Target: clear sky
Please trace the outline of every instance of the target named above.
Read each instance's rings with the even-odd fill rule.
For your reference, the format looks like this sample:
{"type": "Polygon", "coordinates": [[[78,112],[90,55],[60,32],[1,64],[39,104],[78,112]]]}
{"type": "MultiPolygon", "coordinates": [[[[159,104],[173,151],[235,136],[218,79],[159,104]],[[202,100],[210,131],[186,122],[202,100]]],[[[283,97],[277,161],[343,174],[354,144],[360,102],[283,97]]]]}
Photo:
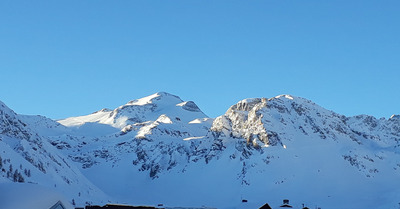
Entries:
{"type": "Polygon", "coordinates": [[[39,114],[55,119],[88,114],[103,108],[115,108],[129,101],[162,91],[178,95],[184,100],[193,100],[210,117],[220,116],[232,105],[245,98],[260,97],[270,98],[282,94],[291,94],[309,99],[326,108],[348,116],[364,114],[387,118],[394,114],[400,114],[400,1],[338,0],[327,1],[251,0],[182,0],[109,1],[95,0],[42,1],[2,0],[0,4],[0,99],[16,112],[22,114],[39,114]]]}

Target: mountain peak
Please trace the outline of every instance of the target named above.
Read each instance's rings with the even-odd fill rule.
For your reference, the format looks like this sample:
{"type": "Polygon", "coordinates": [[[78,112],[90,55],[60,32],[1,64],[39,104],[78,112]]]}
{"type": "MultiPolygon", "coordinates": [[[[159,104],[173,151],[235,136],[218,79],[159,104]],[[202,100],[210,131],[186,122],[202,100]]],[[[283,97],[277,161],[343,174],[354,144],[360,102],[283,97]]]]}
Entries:
{"type": "Polygon", "coordinates": [[[294,102],[299,103],[308,103],[313,104],[313,102],[312,101],[305,98],[300,97],[292,95],[284,94],[280,95],[279,95],[269,99],[269,101],[272,101],[277,99],[281,100],[294,102]]]}
{"type": "Polygon", "coordinates": [[[69,118],[57,121],[66,126],[81,126],[87,123],[94,123],[110,125],[116,128],[124,128],[125,126],[148,121],[156,121],[159,116],[164,114],[173,119],[177,119],[183,123],[187,123],[197,118],[205,118],[207,117],[194,102],[190,101],[185,102],[175,95],[165,92],[160,92],[138,99],[130,101],[124,105],[120,106],[114,110],[104,109],[101,110],[89,115],[69,118]]]}
{"type": "Polygon", "coordinates": [[[160,96],[166,96],[179,97],[170,93],[161,91],[161,92],[154,93],[160,96]]]}
{"type": "Polygon", "coordinates": [[[296,97],[291,95],[285,94],[281,94],[283,95],[279,95],[273,98],[284,98],[288,99],[293,100],[296,98],[298,97],[296,97]]]}
{"type": "Polygon", "coordinates": [[[179,101],[177,102],[182,102],[182,101],[178,96],[165,92],[158,92],[156,93],[151,95],[138,99],[133,100],[128,102],[127,105],[138,105],[140,106],[154,103],[154,101],[161,100],[174,100],[174,102],[179,101]]]}

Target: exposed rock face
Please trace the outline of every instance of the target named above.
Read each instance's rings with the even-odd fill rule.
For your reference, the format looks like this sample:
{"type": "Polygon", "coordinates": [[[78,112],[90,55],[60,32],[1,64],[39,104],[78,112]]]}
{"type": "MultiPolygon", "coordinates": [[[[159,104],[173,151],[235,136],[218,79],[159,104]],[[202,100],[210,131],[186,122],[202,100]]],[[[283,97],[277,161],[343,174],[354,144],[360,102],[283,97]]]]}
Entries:
{"type": "Polygon", "coordinates": [[[295,135],[305,135],[325,139],[331,139],[336,140],[341,137],[346,136],[359,143],[366,139],[383,140],[387,141],[387,143],[399,141],[399,125],[395,115],[388,120],[378,120],[371,116],[364,116],[346,117],[325,109],[308,100],[288,95],[283,95],[269,99],[261,98],[243,100],[229,108],[225,114],[215,119],[211,130],[229,137],[240,138],[245,139],[247,143],[256,146],[271,146],[282,145],[282,139],[291,140],[295,140],[295,135]],[[293,133],[290,137],[287,133],[293,133]]]}

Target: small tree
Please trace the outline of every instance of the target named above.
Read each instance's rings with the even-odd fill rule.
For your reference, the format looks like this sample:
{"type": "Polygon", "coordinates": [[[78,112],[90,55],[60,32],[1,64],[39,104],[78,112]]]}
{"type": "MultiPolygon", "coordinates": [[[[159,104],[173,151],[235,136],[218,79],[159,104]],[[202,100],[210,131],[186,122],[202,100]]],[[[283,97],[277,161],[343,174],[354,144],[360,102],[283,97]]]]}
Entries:
{"type": "Polygon", "coordinates": [[[26,182],[25,181],[21,173],[18,173],[18,176],[17,181],[20,183],[26,182]]]}
{"type": "Polygon", "coordinates": [[[18,169],[16,169],[13,175],[13,181],[16,182],[18,181],[18,178],[19,174],[18,169]]]}

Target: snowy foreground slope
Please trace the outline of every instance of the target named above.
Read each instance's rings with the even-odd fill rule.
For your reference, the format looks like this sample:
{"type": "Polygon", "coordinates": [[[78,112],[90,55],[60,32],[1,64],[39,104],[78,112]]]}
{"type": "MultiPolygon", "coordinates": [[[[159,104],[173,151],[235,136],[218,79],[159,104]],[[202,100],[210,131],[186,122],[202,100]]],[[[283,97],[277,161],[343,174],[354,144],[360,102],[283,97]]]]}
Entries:
{"type": "MultiPolygon", "coordinates": [[[[85,199],[89,202],[94,201],[107,202],[107,196],[99,189],[90,182],[79,170],[76,166],[44,137],[40,135],[22,120],[28,118],[16,114],[4,104],[0,102],[0,183],[0,190],[4,191],[5,183],[13,182],[37,184],[48,187],[68,194],[69,201],[85,199]]],[[[48,119],[42,121],[47,121],[56,126],[49,126],[49,132],[58,127],[62,127],[61,125],[48,119]]],[[[38,120],[44,117],[37,116],[38,120]]],[[[41,123],[44,126],[49,124],[41,123]]],[[[3,204],[0,208],[5,208],[3,204]]]]}
{"type": "Polygon", "coordinates": [[[192,102],[185,102],[176,96],[162,92],[140,99],[131,101],[113,110],[103,109],[89,115],[69,118],[56,122],[41,116],[27,116],[17,115],[1,103],[0,112],[0,148],[4,171],[0,172],[0,182],[14,182],[14,171],[18,168],[25,183],[30,182],[60,191],[70,200],[82,206],[87,202],[102,204],[108,202],[138,205],[152,205],[200,207],[231,208],[257,208],[267,202],[274,207],[279,206],[283,199],[289,199],[294,208],[301,208],[302,203],[311,208],[400,208],[400,116],[394,115],[388,119],[378,119],[366,115],[347,117],[325,109],[305,99],[287,95],[283,95],[268,99],[260,98],[242,100],[229,108],[225,114],[214,119],[209,118],[192,102]],[[7,171],[12,163],[13,173],[7,177],[7,171]],[[242,203],[242,199],[247,199],[248,203],[242,203]]]}

